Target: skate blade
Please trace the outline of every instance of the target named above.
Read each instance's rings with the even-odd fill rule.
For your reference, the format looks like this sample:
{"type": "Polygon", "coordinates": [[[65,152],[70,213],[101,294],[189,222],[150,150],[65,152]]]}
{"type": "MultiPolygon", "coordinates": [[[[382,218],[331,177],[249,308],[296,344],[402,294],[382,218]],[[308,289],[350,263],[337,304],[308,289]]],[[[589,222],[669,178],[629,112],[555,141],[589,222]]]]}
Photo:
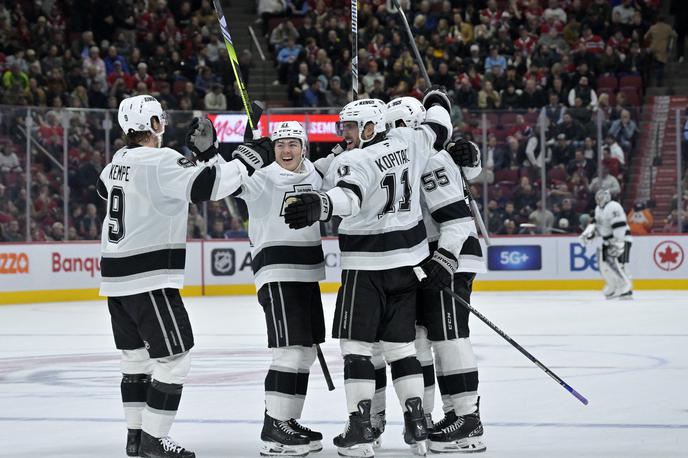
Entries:
{"type": "Polygon", "coordinates": [[[381,437],[376,439],[375,439],[372,444],[372,447],[374,450],[379,449],[381,448],[382,440],[381,442],[381,437]]]}
{"type": "Polygon", "coordinates": [[[368,443],[364,444],[359,444],[349,447],[338,447],[337,449],[339,456],[352,457],[365,457],[367,458],[375,456],[373,449],[372,443],[368,443]]]}
{"type": "Polygon", "coordinates": [[[471,438],[466,438],[455,441],[447,442],[437,442],[429,441],[429,448],[431,452],[436,453],[478,453],[486,451],[486,445],[482,442],[480,437],[469,437],[471,438]]]}
{"type": "Polygon", "coordinates": [[[619,300],[623,300],[625,301],[629,300],[633,300],[633,295],[631,291],[630,293],[626,293],[619,296],[618,297],[619,300]]]}
{"type": "Polygon", "coordinates": [[[316,441],[311,441],[308,446],[309,448],[310,453],[316,453],[322,451],[323,447],[321,441],[319,440],[314,440],[316,441]]]}
{"type": "Polygon", "coordinates": [[[309,455],[309,445],[304,445],[292,446],[281,444],[274,442],[264,442],[264,445],[260,452],[260,456],[288,456],[303,457],[309,455]]]}
{"type": "Polygon", "coordinates": [[[415,444],[410,444],[410,448],[413,454],[419,456],[426,456],[428,451],[428,448],[427,441],[420,441],[418,442],[413,443],[415,444]]]}

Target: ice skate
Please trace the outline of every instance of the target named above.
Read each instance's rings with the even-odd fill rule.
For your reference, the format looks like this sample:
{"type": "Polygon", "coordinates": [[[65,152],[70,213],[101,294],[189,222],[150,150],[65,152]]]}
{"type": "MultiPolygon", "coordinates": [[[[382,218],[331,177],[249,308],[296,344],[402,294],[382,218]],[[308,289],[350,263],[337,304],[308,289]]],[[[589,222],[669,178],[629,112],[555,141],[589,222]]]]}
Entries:
{"type": "Polygon", "coordinates": [[[482,452],[486,450],[486,447],[482,441],[483,429],[478,410],[474,413],[462,416],[453,416],[457,419],[448,425],[440,429],[436,427],[435,431],[429,434],[429,447],[432,452],[439,453],[467,453],[482,452]]]}
{"type": "Polygon", "coordinates": [[[301,435],[309,439],[309,449],[311,453],[318,452],[322,450],[322,440],[323,438],[322,433],[312,430],[298,423],[296,419],[292,419],[287,422],[291,428],[301,435]]]}
{"type": "Polygon", "coordinates": [[[373,433],[374,438],[373,445],[373,449],[379,449],[381,446],[381,435],[384,433],[386,424],[386,415],[384,410],[376,414],[371,415],[371,422],[373,433]]]}
{"type": "Polygon", "coordinates": [[[414,397],[406,400],[405,404],[407,409],[404,413],[404,441],[411,446],[412,453],[422,456],[426,456],[428,447],[426,442],[428,435],[425,415],[422,408],[422,402],[420,398],[414,397]]]}
{"type": "Polygon", "coordinates": [[[187,450],[175,442],[168,436],[157,438],[150,435],[142,430],[139,451],[139,456],[143,458],[194,458],[196,457],[195,453],[187,450]]]}
{"type": "Polygon", "coordinates": [[[308,455],[310,450],[309,445],[310,440],[306,436],[299,433],[290,426],[289,421],[283,421],[272,418],[266,413],[264,419],[264,423],[261,435],[261,439],[264,444],[260,452],[260,456],[297,456],[302,457],[308,455]]]}
{"type": "Polygon", "coordinates": [[[141,439],[141,429],[128,429],[126,445],[126,452],[127,456],[138,457],[141,439]]]}
{"type": "Polygon", "coordinates": [[[358,412],[351,413],[344,432],[333,439],[333,443],[338,449],[339,456],[362,457],[374,457],[373,445],[374,437],[371,423],[370,414],[371,400],[363,400],[358,403],[358,412]]]}

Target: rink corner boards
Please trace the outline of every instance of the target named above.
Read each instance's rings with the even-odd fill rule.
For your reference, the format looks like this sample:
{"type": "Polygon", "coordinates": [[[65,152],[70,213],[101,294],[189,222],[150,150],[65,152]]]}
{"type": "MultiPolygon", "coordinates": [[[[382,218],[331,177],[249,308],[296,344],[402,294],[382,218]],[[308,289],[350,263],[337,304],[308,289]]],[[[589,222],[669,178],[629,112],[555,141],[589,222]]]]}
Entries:
{"type": "MultiPolygon", "coordinates": [[[[585,279],[571,280],[534,280],[523,279],[519,280],[476,280],[474,284],[474,291],[485,292],[516,291],[536,291],[601,290],[603,286],[602,280],[589,280],[585,279]]],[[[98,295],[98,288],[87,288],[85,289],[67,289],[0,292],[0,305],[52,302],[63,302],[105,299],[98,295]]],[[[232,285],[193,285],[187,286],[181,291],[182,297],[249,295],[255,294],[255,284],[234,284],[232,285]]],[[[639,290],[688,290],[688,279],[633,279],[634,289],[639,290]]],[[[321,282],[321,289],[322,293],[336,293],[341,284],[334,282],[321,282]]]]}

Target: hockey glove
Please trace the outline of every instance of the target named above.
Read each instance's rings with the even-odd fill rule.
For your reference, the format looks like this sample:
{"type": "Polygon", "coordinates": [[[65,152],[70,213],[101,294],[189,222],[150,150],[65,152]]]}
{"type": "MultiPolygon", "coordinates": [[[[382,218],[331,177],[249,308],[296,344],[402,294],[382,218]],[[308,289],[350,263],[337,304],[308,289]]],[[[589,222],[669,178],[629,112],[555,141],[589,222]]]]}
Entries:
{"type": "Polygon", "coordinates": [[[458,138],[457,140],[448,144],[446,150],[450,155],[457,166],[462,167],[476,167],[479,162],[480,154],[478,149],[475,144],[463,138],[458,138]]]}
{"type": "Polygon", "coordinates": [[[430,89],[428,89],[424,95],[423,101],[423,105],[427,110],[435,105],[439,105],[446,109],[447,112],[451,113],[451,106],[452,106],[445,87],[437,85],[433,85],[430,89]]]}
{"type": "Polygon", "coordinates": [[[427,288],[438,289],[442,289],[450,286],[454,274],[458,268],[458,259],[451,253],[443,248],[439,248],[433,253],[432,257],[420,266],[426,275],[426,277],[421,284],[427,288]]]}
{"type": "Polygon", "coordinates": [[[264,137],[257,140],[248,142],[239,146],[232,154],[232,158],[240,161],[247,167],[249,176],[253,174],[256,170],[264,167],[274,162],[275,157],[274,150],[274,146],[272,140],[268,137],[264,137]]]}
{"type": "Polygon", "coordinates": [[[593,223],[589,223],[591,224],[588,224],[584,231],[578,237],[582,244],[585,245],[589,244],[595,237],[596,233],[595,230],[595,224],[593,223]]]}
{"type": "Polygon", "coordinates": [[[320,192],[307,192],[288,198],[286,202],[287,205],[284,212],[285,223],[292,229],[299,229],[307,227],[319,221],[329,221],[332,215],[332,203],[330,198],[327,194],[320,192]]]}
{"type": "Polygon", "coordinates": [[[189,127],[186,138],[186,146],[192,150],[195,155],[197,161],[207,162],[217,154],[219,144],[216,131],[212,122],[207,118],[203,118],[195,117],[192,121],[189,127]]]}

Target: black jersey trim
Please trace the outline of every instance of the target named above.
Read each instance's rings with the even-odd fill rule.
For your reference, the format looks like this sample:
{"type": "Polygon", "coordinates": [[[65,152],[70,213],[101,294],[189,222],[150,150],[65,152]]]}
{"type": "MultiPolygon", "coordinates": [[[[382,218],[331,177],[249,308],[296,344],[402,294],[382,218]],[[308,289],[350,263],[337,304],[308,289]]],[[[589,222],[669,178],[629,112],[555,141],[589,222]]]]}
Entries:
{"type": "Polygon", "coordinates": [[[336,187],[352,190],[350,191],[354,192],[359,199],[359,206],[362,205],[363,200],[362,197],[362,193],[360,187],[354,184],[346,182],[347,181],[340,180],[340,181],[336,183],[336,187]]]}
{"type": "Polygon", "coordinates": [[[426,240],[426,229],[422,220],[417,225],[409,229],[394,231],[378,234],[352,235],[339,233],[339,244],[341,252],[375,252],[377,253],[396,250],[412,248],[426,240]]]}
{"type": "Polygon", "coordinates": [[[108,199],[108,192],[106,187],[103,181],[99,177],[97,181],[97,184],[96,189],[97,193],[102,199],[107,201],[108,199]]]}
{"type": "Polygon", "coordinates": [[[436,135],[436,139],[433,145],[433,148],[438,151],[444,148],[444,146],[449,137],[450,132],[448,130],[445,126],[439,123],[432,121],[426,121],[421,124],[428,126],[436,135]]]}
{"type": "Polygon", "coordinates": [[[626,225],[626,222],[624,221],[617,221],[617,222],[612,224],[611,227],[612,229],[616,229],[622,227],[626,225]]]}
{"type": "Polygon", "coordinates": [[[101,271],[102,277],[123,277],[142,273],[150,271],[163,270],[183,270],[185,267],[185,262],[186,248],[178,248],[176,249],[164,249],[118,258],[103,257],[101,260],[101,271]]]}
{"type": "Polygon", "coordinates": [[[455,202],[454,202],[437,209],[431,213],[433,220],[440,224],[450,221],[463,218],[472,217],[470,209],[464,200],[460,200],[455,202]]]}
{"type": "Polygon", "coordinates": [[[263,248],[252,257],[252,264],[253,272],[256,273],[265,267],[271,265],[284,264],[311,265],[316,266],[324,262],[324,257],[321,245],[309,246],[298,246],[277,245],[263,248]]]}
{"type": "MultiPolygon", "coordinates": [[[[479,257],[483,257],[482,249],[478,238],[471,236],[469,236],[464,242],[460,252],[459,256],[466,256],[466,255],[479,257]]],[[[438,241],[433,241],[428,244],[431,254],[438,249],[438,241]]]]}
{"type": "Polygon", "coordinates": [[[215,182],[217,173],[215,167],[206,167],[198,174],[193,183],[190,194],[191,202],[196,203],[210,200],[215,182]]]}

